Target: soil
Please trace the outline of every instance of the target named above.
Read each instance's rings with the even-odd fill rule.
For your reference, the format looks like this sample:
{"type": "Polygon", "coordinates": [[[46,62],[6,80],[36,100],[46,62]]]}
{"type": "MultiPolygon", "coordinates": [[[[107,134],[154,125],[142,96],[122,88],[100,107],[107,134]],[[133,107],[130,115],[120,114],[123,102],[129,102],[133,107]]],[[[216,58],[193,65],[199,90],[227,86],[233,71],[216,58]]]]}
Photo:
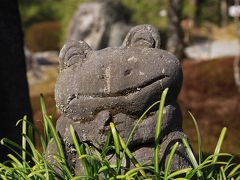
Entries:
{"type": "Polygon", "coordinates": [[[182,90],[179,97],[179,102],[182,109],[185,131],[189,136],[196,152],[197,140],[196,133],[193,122],[190,117],[188,111],[194,114],[194,116],[198,123],[199,129],[200,129],[203,141],[203,149],[205,153],[209,153],[213,152],[222,128],[227,126],[227,134],[222,147],[222,152],[228,152],[239,155],[240,151],[240,135],[239,131],[240,125],[240,95],[234,82],[233,71],[233,57],[209,61],[183,61],[183,68],[184,78],[182,90]]]}

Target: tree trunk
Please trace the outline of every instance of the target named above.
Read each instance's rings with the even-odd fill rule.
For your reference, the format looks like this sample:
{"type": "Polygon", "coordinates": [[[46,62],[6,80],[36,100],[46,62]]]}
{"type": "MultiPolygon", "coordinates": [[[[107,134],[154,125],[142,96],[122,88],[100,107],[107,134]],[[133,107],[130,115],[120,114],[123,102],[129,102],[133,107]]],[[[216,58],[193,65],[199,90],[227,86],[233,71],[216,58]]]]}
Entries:
{"type": "Polygon", "coordinates": [[[194,15],[194,25],[195,27],[199,27],[201,22],[201,15],[202,7],[204,3],[206,0],[195,0],[195,4],[194,15]]]}
{"type": "Polygon", "coordinates": [[[169,0],[168,3],[168,33],[167,46],[167,50],[169,51],[181,59],[183,56],[184,52],[183,33],[183,32],[180,25],[181,21],[182,9],[183,1],[181,0],[169,0]]]}
{"type": "Polygon", "coordinates": [[[227,15],[228,11],[227,8],[228,8],[227,4],[227,0],[222,0],[220,1],[220,5],[221,19],[221,26],[224,27],[227,25],[228,19],[228,13],[227,15]]]}
{"type": "MultiPolygon", "coordinates": [[[[238,90],[240,94],[240,56],[239,54],[237,55],[236,56],[234,60],[233,67],[234,73],[234,77],[235,83],[238,89],[238,90]]],[[[234,17],[234,18],[236,25],[236,30],[238,42],[239,51],[240,49],[240,24],[239,17],[238,16],[234,17]]],[[[236,0],[234,1],[236,6],[239,6],[240,2],[239,4],[239,0],[236,0]]]]}
{"type": "MultiPolygon", "coordinates": [[[[31,109],[28,91],[28,87],[26,75],[26,70],[24,53],[23,44],[23,35],[21,29],[20,17],[18,7],[18,0],[1,0],[0,5],[0,80],[1,84],[0,93],[0,139],[6,137],[20,144],[21,144],[21,126],[16,127],[15,123],[25,115],[28,115],[28,120],[32,119],[31,109]]],[[[0,161],[6,160],[6,156],[9,151],[4,147],[0,145],[0,161]]]]}

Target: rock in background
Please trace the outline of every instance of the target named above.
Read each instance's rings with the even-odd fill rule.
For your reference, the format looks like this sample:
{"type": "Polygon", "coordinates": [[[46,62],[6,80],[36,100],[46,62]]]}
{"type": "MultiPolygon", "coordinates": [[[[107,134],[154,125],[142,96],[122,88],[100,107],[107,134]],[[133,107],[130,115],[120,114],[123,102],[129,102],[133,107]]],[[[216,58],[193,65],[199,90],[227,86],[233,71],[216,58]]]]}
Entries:
{"type": "Polygon", "coordinates": [[[131,27],[127,22],[128,18],[128,14],[127,10],[124,6],[119,3],[115,2],[109,2],[105,1],[103,2],[90,2],[81,4],[71,20],[70,25],[68,31],[68,40],[83,40],[89,44],[93,49],[100,49],[104,48],[108,46],[115,47],[121,45],[124,38],[131,27]]]}
{"type": "Polygon", "coordinates": [[[30,51],[30,50],[25,47],[25,49],[24,47],[27,70],[27,76],[30,87],[30,95],[33,96],[31,95],[39,96],[40,93],[44,93],[44,94],[48,93],[52,93],[54,89],[54,85],[58,74],[58,62],[59,58],[58,55],[58,51],[53,51],[35,52],[35,53],[30,51]]]}

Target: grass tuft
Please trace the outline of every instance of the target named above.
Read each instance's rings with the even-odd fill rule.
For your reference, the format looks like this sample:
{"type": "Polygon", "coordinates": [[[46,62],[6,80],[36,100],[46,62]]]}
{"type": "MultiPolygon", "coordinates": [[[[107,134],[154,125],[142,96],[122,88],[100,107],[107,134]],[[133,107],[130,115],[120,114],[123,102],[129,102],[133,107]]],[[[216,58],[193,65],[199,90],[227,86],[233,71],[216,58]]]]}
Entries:
{"type": "Polygon", "coordinates": [[[110,123],[110,130],[107,135],[105,145],[101,151],[85,143],[79,142],[72,125],[69,127],[72,140],[78,159],[75,163],[80,163],[83,171],[81,175],[76,175],[71,171],[75,169],[68,161],[60,138],[54,127],[53,121],[52,117],[47,114],[47,110],[43,98],[41,94],[40,101],[43,114],[44,134],[42,136],[34,125],[27,121],[26,115],[17,124],[22,124],[22,145],[18,145],[13,141],[3,138],[0,143],[11,150],[12,154],[5,155],[9,158],[6,162],[0,163],[0,178],[4,180],[13,179],[44,179],[51,180],[55,178],[62,180],[70,179],[73,180],[84,179],[88,180],[103,179],[108,179],[112,180],[119,179],[161,179],[168,180],[175,179],[179,180],[196,179],[235,179],[240,180],[240,164],[234,163],[234,156],[230,154],[220,152],[227,129],[225,127],[221,132],[214,153],[205,158],[203,156],[200,131],[198,127],[197,122],[191,113],[190,114],[194,122],[197,133],[198,141],[198,161],[187,141],[183,137],[182,142],[192,164],[192,168],[186,168],[171,172],[172,160],[180,142],[175,143],[172,147],[166,162],[166,168],[160,172],[158,158],[160,146],[159,147],[163,109],[168,90],[169,89],[165,89],[159,101],[150,106],[136,122],[126,142],[122,138],[115,127],[114,123],[110,123]],[[159,103],[159,108],[156,126],[155,138],[154,161],[153,165],[149,165],[143,164],[136,159],[128,147],[128,145],[138,125],[146,115],[149,110],[159,103]],[[46,147],[51,143],[56,143],[57,151],[54,157],[55,163],[50,163],[46,156],[46,147]],[[34,145],[33,136],[33,132],[39,136],[42,146],[42,152],[39,152],[34,145]],[[132,164],[131,168],[124,167],[123,159],[126,155],[129,158],[132,164]],[[113,155],[116,159],[116,161],[111,160],[113,155]],[[29,161],[27,157],[32,157],[29,161]]]}

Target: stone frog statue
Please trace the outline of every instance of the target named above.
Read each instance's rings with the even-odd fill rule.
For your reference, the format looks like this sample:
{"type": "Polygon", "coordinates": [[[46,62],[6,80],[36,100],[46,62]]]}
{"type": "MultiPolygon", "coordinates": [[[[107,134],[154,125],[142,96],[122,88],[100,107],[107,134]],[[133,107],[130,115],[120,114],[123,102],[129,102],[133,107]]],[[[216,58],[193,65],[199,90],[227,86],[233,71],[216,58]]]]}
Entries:
{"type": "MultiPolygon", "coordinates": [[[[138,118],[141,116],[150,105],[159,100],[164,89],[168,87],[169,89],[163,113],[163,122],[161,132],[161,148],[159,156],[161,168],[165,168],[166,159],[170,152],[171,147],[178,141],[180,144],[174,156],[171,171],[190,166],[190,163],[182,143],[181,139],[186,137],[182,130],[182,122],[180,110],[176,100],[181,88],[182,80],[182,70],[179,60],[173,55],[166,51],[160,49],[160,37],[157,29],[150,25],[140,25],[131,29],[121,47],[107,48],[96,51],[92,50],[84,41],[71,41],[65,44],[60,53],[60,73],[56,84],[55,95],[57,106],[62,113],[61,117],[57,120],[57,130],[62,138],[66,148],[66,155],[77,171],[81,171],[81,166],[78,162],[69,130],[69,124],[73,126],[80,142],[85,142],[99,149],[103,147],[109,127],[109,122],[114,122],[121,136],[126,140],[138,118]]],[[[146,116],[138,126],[128,146],[135,156],[137,160],[143,163],[149,160],[153,162],[154,139],[158,106],[155,106],[146,116]]],[[[48,146],[49,154],[54,153],[54,146],[48,146]]],[[[132,166],[129,160],[125,159],[125,166],[132,166]]]]}

